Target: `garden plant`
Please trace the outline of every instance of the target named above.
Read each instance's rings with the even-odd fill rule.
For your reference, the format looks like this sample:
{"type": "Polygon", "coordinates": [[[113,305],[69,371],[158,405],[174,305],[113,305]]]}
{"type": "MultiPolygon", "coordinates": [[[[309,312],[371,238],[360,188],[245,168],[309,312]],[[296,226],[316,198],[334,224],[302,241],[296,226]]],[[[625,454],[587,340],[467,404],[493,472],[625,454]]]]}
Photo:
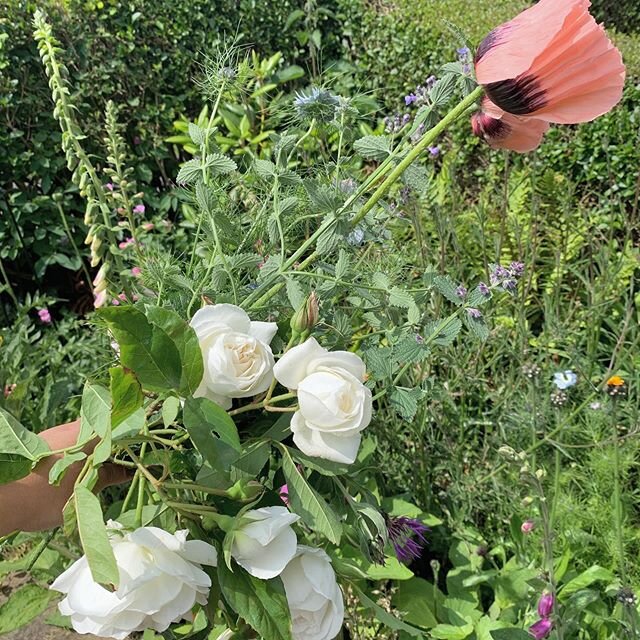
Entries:
{"type": "MultiPolygon", "coordinates": [[[[33,35],[58,128],[55,165],[70,176],[66,187],[51,194],[36,170],[0,202],[9,241],[0,256],[5,327],[0,335],[0,547],[7,597],[0,604],[0,633],[18,633],[41,614],[52,625],[103,638],[158,640],[322,640],[343,639],[544,640],[640,638],[636,471],[638,310],[639,88],[588,0],[540,0],[473,41],[448,21],[453,61],[442,61],[388,110],[369,91],[358,92],[349,58],[327,65],[323,54],[340,55],[336,24],[353,9],[310,1],[288,4],[279,24],[290,51],[259,51],[226,25],[203,49],[191,99],[181,98],[152,146],[128,126],[138,99],[106,96],[99,122],[77,90],[55,27],[58,9],[31,8],[33,35]],[[37,223],[20,250],[22,215],[39,207],[26,191],[37,190],[57,232],[37,223]],[[69,303],[69,287],[45,285],[49,268],[72,271],[82,304],[69,303]],[[42,288],[17,286],[11,267],[36,254],[35,273],[42,288]],[[599,149],[588,150],[594,132],[607,131],[599,149]]],[[[366,12],[396,11],[385,3],[366,12]]]]}

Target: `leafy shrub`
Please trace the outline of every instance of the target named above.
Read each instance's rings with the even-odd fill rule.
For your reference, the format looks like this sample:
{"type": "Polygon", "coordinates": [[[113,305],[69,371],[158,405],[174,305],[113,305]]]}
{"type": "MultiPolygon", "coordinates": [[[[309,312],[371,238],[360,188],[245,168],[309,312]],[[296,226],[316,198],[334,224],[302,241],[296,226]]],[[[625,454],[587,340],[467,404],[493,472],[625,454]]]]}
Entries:
{"type": "Polygon", "coordinates": [[[640,4],[635,0],[616,0],[612,2],[611,0],[592,0],[592,9],[598,20],[614,26],[619,32],[628,33],[640,32],[640,4]]]}

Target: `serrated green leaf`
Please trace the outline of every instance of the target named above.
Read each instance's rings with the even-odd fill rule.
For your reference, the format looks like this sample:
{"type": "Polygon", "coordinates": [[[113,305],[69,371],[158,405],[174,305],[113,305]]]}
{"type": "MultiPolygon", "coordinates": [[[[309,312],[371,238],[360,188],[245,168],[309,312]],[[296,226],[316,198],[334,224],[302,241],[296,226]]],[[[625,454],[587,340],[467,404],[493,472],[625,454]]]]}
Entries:
{"type": "Polygon", "coordinates": [[[391,153],[391,139],[387,136],[383,136],[367,135],[357,140],[354,144],[355,151],[363,157],[369,159],[381,161],[386,159],[391,153]]]}
{"type": "Polygon", "coordinates": [[[100,584],[117,586],[119,581],[119,573],[104,521],[101,507],[98,499],[90,490],[83,486],[77,485],[74,491],[74,501],[79,533],[82,546],[88,562],[93,579],[100,584]]]}
{"type": "Polygon", "coordinates": [[[389,293],[389,305],[402,308],[407,309],[411,307],[411,305],[415,305],[415,301],[412,295],[408,292],[397,287],[392,287],[389,293]]]}
{"type": "Polygon", "coordinates": [[[281,447],[282,455],[283,470],[287,483],[292,510],[299,515],[306,524],[313,530],[323,535],[336,545],[340,543],[342,532],[342,525],[334,511],[319,493],[309,485],[307,481],[297,468],[288,451],[285,447],[281,447]]]}
{"type": "Polygon", "coordinates": [[[292,640],[291,622],[289,608],[281,579],[261,580],[253,577],[240,567],[234,564],[232,572],[224,562],[220,562],[217,569],[218,578],[223,596],[233,610],[257,632],[261,638],[272,640],[292,640]]]}
{"type": "Polygon", "coordinates": [[[393,363],[391,347],[380,347],[367,349],[362,354],[367,367],[368,372],[377,380],[382,380],[391,376],[393,363]]]}
{"type": "Polygon", "coordinates": [[[229,158],[221,154],[212,154],[207,157],[206,167],[210,173],[214,176],[226,174],[234,171],[237,167],[236,163],[229,158]]]}
{"type": "Polygon", "coordinates": [[[408,389],[399,387],[395,387],[390,394],[390,401],[395,410],[406,420],[412,420],[416,415],[418,407],[418,403],[422,395],[422,391],[419,389],[408,389]]]}
{"type": "Polygon", "coordinates": [[[190,137],[194,144],[198,145],[202,145],[205,140],[205,130],[200,127],[195,123],[189,122],[188,127],[188,132],[190,137]]]}
{"type": "Polygon", "coordinates": [[[176,180],[177,184],[182,185],[189,185],[194,183],[202,177],[202,165],[200,159],[191,159],[184,163],[179,170],[176,180]]]}
{"type": "Polygon", "coordinates": [[[441,346],[450,346],[462,329],[462,322],[458,317],[453,317],[444,322],[431,322],[426,325],[424,338],[431,344],[435,344],[441,346]]]}
{"type": "Polygon", "coordinates": [[[458,286],[449,276],[438,275],[434,277],[434,285],[442,295],[457,306],[461,305],[463,301],[457,292],[458,286]]]}
{"type": "Polygon", "coordinates": [[[265,178],[271,178],[275,176],[277,172],[276,167],[274,163],[268,160],[262,159],[255,159],[254,162],[254,167],[256,172],[258,176],[265,178]]]}
{"type": "Polygon", "coordinates": [[[467,313],[465,316],[465,322],[472,335],[476,338],[484,342],[489,336],[489,329],[483,317],[476,318],[467,313]]]}
{"type": "Polygon", "coordinates": [[[339,253],[339,256],[335,266],[335,275],[336,279],[340,280],[344,279],[347,275],[349,270],[349,256],[345,250],[341,249],[339,253]]]}
{"type": "Polygon", "coordinates": [[[295,311],[299,310],[304,304],[307,297],[301,286],[294,278],[286,277],[286,290],[287,296],[292,307],[295,311]]]}

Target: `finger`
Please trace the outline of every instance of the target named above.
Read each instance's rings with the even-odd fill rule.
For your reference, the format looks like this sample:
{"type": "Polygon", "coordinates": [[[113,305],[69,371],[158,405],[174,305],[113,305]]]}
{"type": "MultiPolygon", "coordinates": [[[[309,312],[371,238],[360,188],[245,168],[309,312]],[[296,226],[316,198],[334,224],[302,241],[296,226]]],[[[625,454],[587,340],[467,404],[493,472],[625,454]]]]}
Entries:
{"type": "Polygon", "coordinates": [[[98,491],[110,486],[127,483],[133,479],[134,471],[120,465],[110,464],[103,464],[99,470],[99,479],[96,487],[98,491]]]}

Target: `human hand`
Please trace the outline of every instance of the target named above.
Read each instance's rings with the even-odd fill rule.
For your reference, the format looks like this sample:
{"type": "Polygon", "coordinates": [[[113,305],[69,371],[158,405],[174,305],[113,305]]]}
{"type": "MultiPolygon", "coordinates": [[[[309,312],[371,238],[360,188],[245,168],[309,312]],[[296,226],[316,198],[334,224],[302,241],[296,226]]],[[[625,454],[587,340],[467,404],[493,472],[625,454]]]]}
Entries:
{"type": "MultiPolygon", "coordinates": [[[[62,524],[62,511],[73,490],[74,484],[83,466],[84,462],[77,462],[70,466],[59,486],[50,485],[48,479],[50,470],[57,460],[63,457],[63,454],[54,454],[39,462],[30,475],[20,480],[0,486],[0,536],[16,531],[37,531],[51,528],[62,524]]],[[[76,444],[80,428],[80,419],[43,431],[39,435],[53,451],[70,447],[76,444]]],[[[111,464],[103,464],[99,471],[99,482],[95,490],[99,491],[105,487],[126,482],[130,479],[130,473],[126,468],[111,464]]],[[[95,446],[95,441],[88,444],[83,450],[89,454],[95,446]]]]}

